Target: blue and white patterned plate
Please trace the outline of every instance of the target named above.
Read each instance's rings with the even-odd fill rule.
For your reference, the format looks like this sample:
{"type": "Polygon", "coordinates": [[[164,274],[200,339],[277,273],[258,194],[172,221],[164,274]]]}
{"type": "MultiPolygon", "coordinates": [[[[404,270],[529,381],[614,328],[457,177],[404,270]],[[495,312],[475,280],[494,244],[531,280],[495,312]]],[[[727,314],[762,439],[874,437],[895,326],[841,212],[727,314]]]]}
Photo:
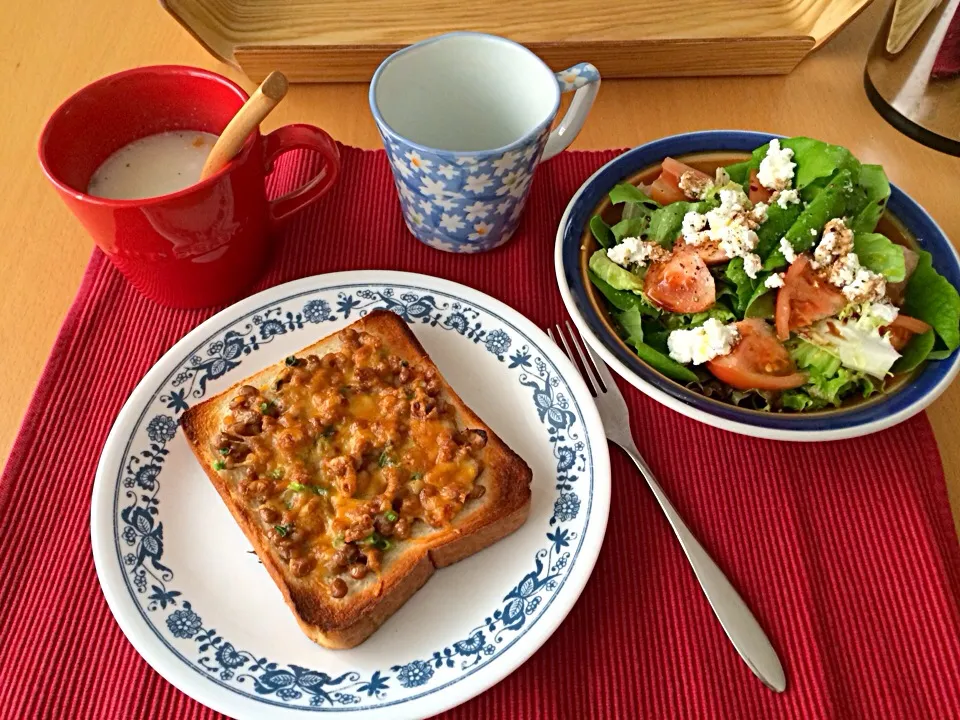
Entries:
{"type": "Polygon", "coordinates": [[[214,316],[177,343],[142,380],[122,410],[104,448],[94,487],[91,521],[93,551],[102,590],[121,629],[149,664],[179,689],[208,706],[237,718],[292,717],[345,714],[352,718],[429,716],[466,701],[507,676],[545,642],[570,610],[590,576],[603,539],[609,507],[610,481],[607,445],[596,408],[576,371],[543,333],[515,311],[484,294],[447,281],[413,274],[361,271],[306,278],[257,294],[214,316]],[[439,572],[367,642],[352,650],[330,651],[308,641],[177,430],[177,418],[189,406],[357,319],[373,308],[388,308],[404,318],[460,395],[533,467],[532,508],[523,528],[487,550],[439,572]]]}

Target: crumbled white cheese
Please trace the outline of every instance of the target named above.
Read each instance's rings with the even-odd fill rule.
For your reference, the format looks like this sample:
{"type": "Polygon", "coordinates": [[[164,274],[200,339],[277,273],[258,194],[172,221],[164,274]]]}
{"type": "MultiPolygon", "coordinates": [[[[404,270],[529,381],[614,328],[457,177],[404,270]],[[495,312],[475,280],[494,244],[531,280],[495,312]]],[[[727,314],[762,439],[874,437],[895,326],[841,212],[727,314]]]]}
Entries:
{"type": "Polygon", "coordinates": [[[687,330],[675,330],[669,336],[667,342],[670,357],[680,363],[699,365],[720,356],[730,353],[739,338],[739,333],[734,324],[724,325],[714,318],[709,318],[703,325],[687,330]]]}
{"type": "Polygon", "coordinates": [[[731,182],[731,178],[723,166],[716,168],[714,184],[717,186],[723,186],[727,185],[731,182]]]}
{"type": "Polygon", "coordinates": [[[736,212],[742,212],[749,201],[746,195],[740,186],[733,186],[724,188],[719,191],[719,197],[721,204],[717,210],[725,215],[730,215],[736,212]]]}
{"type": "Polygon", "coordinates": [[[828,269],[828,278],[831,283],[839,287],[843,287],[852,283],[861,267],[857,254],[852,252],[841,256],[830,265],[828,269]]]}
{"type": "MultiPolygon", "coordinates": [[[[884,277],[865,268],[859,267],[853,279],[842,288],[843,295],[851,302],[861,302],[877,300],[886,296],[886,281],[884,277]]],[[[856,257],[855,253],[850,253],[850,256],[856,257]]]]}
{"type": "Polygon", "coordinates": [[[791,243],[784,237],[780,241],[780,251],[786,261],[791,265],[796,259],[796,253],[791,243]]]}
{"type": "Polygon", "coordinates": [[[733,224],[724,229],[719,242],[719,247],[728,258],[745,257],[751,254],[758,242],[758,237],[754,231],[746,228],[745,226],[733,224]]]}
{"type": "Polygon", "coordinates": [[[814,252],[813,266],[815,269],[825,267],[852,251],[853,245],[853,231],[847,227],[842,218],[829,221],[824,227],[824,231],[820,241],[814,252]]]}
{"type": "Polygon", "coordinates": [[[657,243],[644,241],[637,237],[626,237],[616,246],[607,250],[607,257],[615,263],[621,266],[638,265],[642,266],[665,258],[667,251],[657,243]]]}
{"type": "Polygon", "coordinates": [[[811,236],[814,236],[814,238],[817,234],[817,230],[815,228],[811,228],[810,231],[811,236]]]}
{"type": "Polygon", "coordinates": [[[766,279],[764,283],[765,287],[773,289],[783,287],[784,285],[784,273],[776,273],[771,275],[766,279]]]}
{"type": "MultiPolygon", "coordinates": [[[[720,206],[702,214],[689,211],[683,218],[681,232],[685,243],[693,245],[699,245],[705,242],[714,242],[728,258],[743,257],[747,265],[747,255],[751,255],[759,240],[754,230],[766,219],[767,204],[759,203],[753,208],[741,187],[735,185],[719,190],[720,206]]],[[[748,270],[748,275],[755,278],[755,271],[748,270]]],[[[752,259],[749,263],[750,268],[754,267],[752,259]]]]}
{"type": "Polygon", "coordinates": [[[754,253],[749,253],[743,256],[744,260],[744,270],[748,277],[752,279],[756,278],[758,273],[762,270],[762,262],[759,256],[754,253]]]}
{"type": "Polygon", "coordinates": [[[794,189],[785,189],[776,193],[775,200],[778,206],[782,209],[786,210],[789,204],[798,204],[800,200],[798,191],[794,189]]]}
{"type": "Polygon", "coordinates": [[[681,233],[683,237],[688,244],[698,244],[707,238],[701,235],[707,228],[707,221],[706,216],[698,212],[690,211],[685,214],[682,221],[681,233]]]}
{"type": "Polygon", "coordinates": [[[794,175],[795,163],[791,161],[794,154],[792,149],[781,148],[779,139],[773,139],[770,143],[766,154],[760,164],[757,175],[757,179],[763,187],[774,191],[783,190],[791,186],[794,175]]]}
{"type": "Polygon", "coordinates": [[[899,313],[899,309],[886,299],[866,304],[861,307],[861,316],[871,317],[881,326],[889,325],[895,321],[899,313]]]}
{"type": "Polygon", "coordinates": [[[830,220],[825,226],[823,235],[814,252],[812,267],[822,271],[830,283],[838,287],[850,302],[861,303],[884,298],[886,290],[886,282],[884,277],[861,266],[858,256],[853,250],[854,235],[852,230],[847,227],[843,219],[830,220]]]}
{"type": "Polygon", "coordinates": [[[713,184],[709,177],[695,171],[689,170],[682,173],[678,181],[678,185],[687,197],[698,199],[704,199],[713,187],[713,184]]]}

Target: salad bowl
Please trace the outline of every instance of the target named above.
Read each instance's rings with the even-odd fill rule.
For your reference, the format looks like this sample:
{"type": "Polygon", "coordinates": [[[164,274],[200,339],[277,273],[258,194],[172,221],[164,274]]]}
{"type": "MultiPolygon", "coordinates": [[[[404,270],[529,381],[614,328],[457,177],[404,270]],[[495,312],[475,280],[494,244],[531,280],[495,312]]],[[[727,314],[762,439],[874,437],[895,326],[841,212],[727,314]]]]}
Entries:
{"type": "MultiPolygon", "coordinates": [[[[592,223],[602,224],[598,212],[611,190],[619,184],[656,176],[655,169],[668,157],[695,163],[698,158],[723,157],[720,166],[747,160],[777,136],[761,132],[718,130],[682,134],[659,139],[628,151],[604,165],[585,182],[570,201],[562,217],[556,236],[555,267],[558,285],[566,307],[581,334],[615,372],[653,399],[691,418],[736,433],[779,440],[818,441],[857,437],[890,427],[921,411],[942,394],[960,370],[960,359],[951,341],[945,346],[936,334],[937,351],[915,368],[898,376],[895,382],[873,381],[878,390],[850,402],[833,399],[838,406],[817,401],[798,406],[776,402],[767,408],[747,407],[702,392],[689,370],[696,371],[701,380],[707,375],[704,365],[687,367],[691,382],[669,377],[674,351],[667,358],[665,342],[657,357],[641,359],[642,351],[617,320],[618,314],[591,268],[590,258],[603,248],[591,232],[592,223]]],[[[902,242],[919,253],[928,269],[948,291],[950,326],[960,308],[955,289],[960,286],[960,258],[941,228],[917,202],[890,182],[889,194],[876,202],[876,216],[882,215],[880,232],[899,227],[902,242]]],[[[805,241],[811,253],[825,230],[821,221],[820,230],[810,229],[813,239],[805,241]]],[[[647,304],[650,299],[640,285],[633,291],[647,304]]],[[[756,283],[777,274],[775,270],[758,274],[756,283]]],[[[777,287],[786,273],[781,273],[768,287],[777,287]]],[[[752,316],[741,313],[730,320],[744,320],[752,316]]],[[[631,266],[642,278],[646,268],[631,266]]],[[[714,267],[712,275],[723,278],[714,267]]],[[[829,146],[849,155],[845,149],[829,146]]],[[[774,194],[770,211],[777,202],[774,194]]],[[[624,201],[613,196],[611,202],[624,201]]]]}

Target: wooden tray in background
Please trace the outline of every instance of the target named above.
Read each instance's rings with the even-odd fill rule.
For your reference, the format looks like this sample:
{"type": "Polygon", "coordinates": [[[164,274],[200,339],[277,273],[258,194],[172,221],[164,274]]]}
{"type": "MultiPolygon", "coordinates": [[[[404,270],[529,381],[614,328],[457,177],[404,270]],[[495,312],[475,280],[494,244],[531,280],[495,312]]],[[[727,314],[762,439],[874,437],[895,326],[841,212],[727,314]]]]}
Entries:
{"type": "Polygon", "coordinates": [[[753,3],[740,0],[631,0],[620,4],[604,0],[485,0],[463,3],[434,0],[161,0],[161,4],[213,54],[258,82],[272,70],[281,70],[293,82],[344,82],[369,80],[379,63],[393,51],[430,36],[454,30],[475,30],[506,36],[529,47],[556,70],[584,61],[593,62],[605,78],[668,76],[785,74],[859,13],[872,0],[767,0],[753,3]]]}

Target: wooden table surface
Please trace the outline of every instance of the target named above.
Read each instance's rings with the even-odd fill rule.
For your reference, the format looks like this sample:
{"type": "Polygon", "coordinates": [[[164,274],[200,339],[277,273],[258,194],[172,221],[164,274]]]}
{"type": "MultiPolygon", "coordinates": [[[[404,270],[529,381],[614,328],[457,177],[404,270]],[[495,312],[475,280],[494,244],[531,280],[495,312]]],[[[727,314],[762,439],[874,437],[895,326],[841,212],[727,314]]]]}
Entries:
{"type": "MultiPolygon", "coordinates": [[[[0,164],[3,180],[0,199],[0,251],[7,259],[0,304],[0,458],[5,459],[59,326],[75,294],[91,250],[91,241],[48,185],[36,161],[35,146],[43,121],[64,98],[93,79],[133,66],[165,63],[186,64],[219,70],[252,90],[252,83],[213,59],[155,3],[144,1],[88,0],[68,10],[56,0],[5,3],[0,18],[0,65],[7,89],[6,129],[0,136],[0,164]]],[[[635,80],[605,81],[593,111],[573,148],[630,147],[671,133],[714,128],[743,128],[817,137],[849,147],[863,162],[883,164],[889,176],[928,209],[948,234],[960,238],[960,161],[914,143],[885,123],[869,105],[861,84],[866,54],[887,3],[879,0],[787,77],[635,80]]],[[[367,108],[366,85],[295,85],[265,128],[296,121],[317,124],[345,143],[366,147],[379,147],[379,139],[367,108]]],[[[928,411],[937,435],[955,519],[960,519],[960,444],[955,439],[960,420],[960,383],[956,383],[928,411]]]]}

